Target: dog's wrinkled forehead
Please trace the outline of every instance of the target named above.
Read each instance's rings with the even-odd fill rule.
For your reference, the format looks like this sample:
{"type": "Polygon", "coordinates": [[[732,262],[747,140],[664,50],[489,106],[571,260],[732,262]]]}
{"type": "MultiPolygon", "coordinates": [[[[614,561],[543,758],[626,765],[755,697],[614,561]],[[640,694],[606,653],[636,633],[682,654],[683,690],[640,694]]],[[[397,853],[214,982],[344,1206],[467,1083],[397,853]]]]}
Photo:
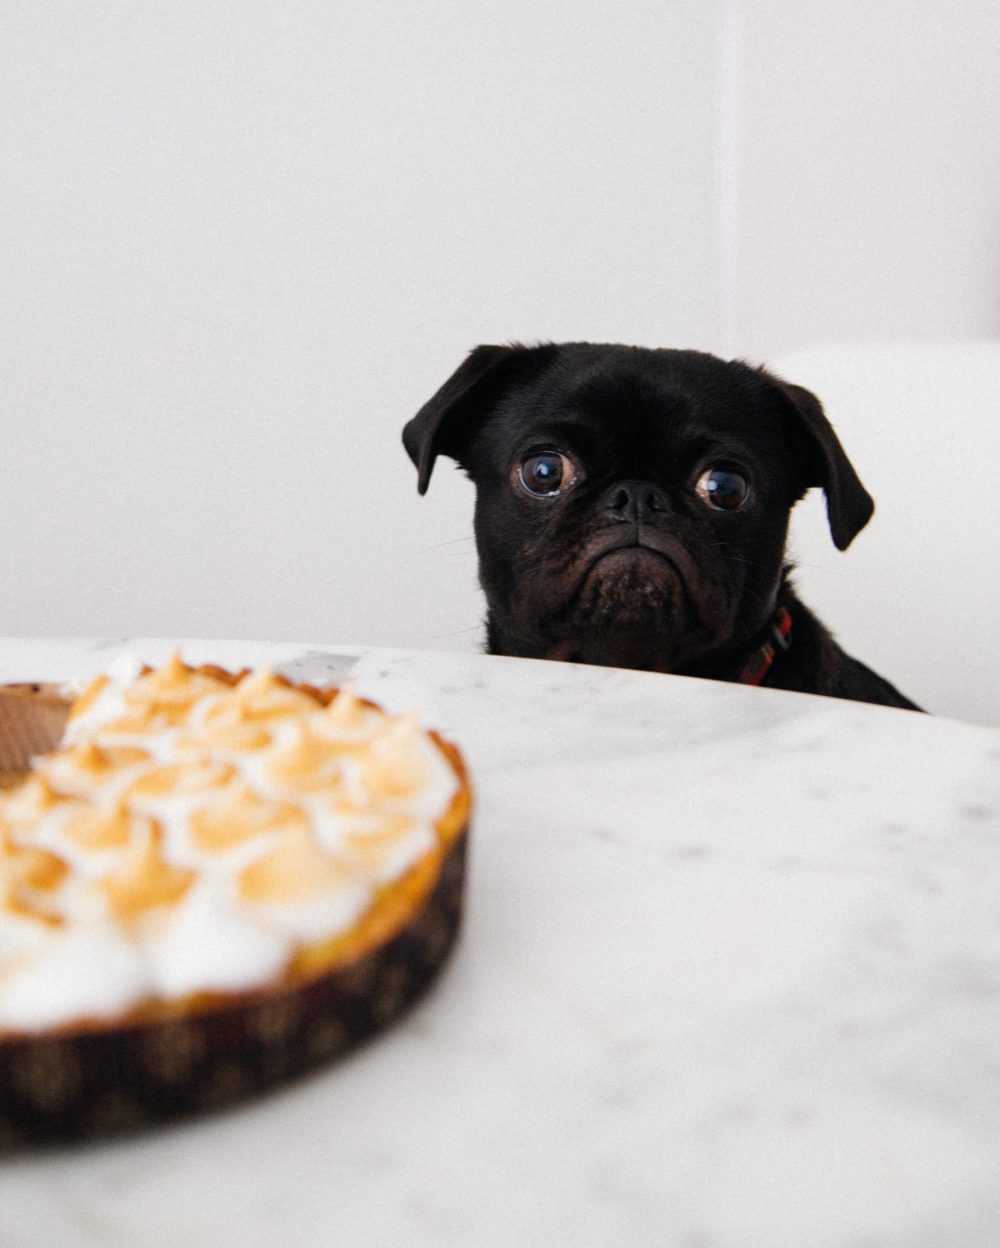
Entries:
{"type": "Polygon", "coordinates": [[[559,360],[543,376],[513,388],[499,403],[482,430],[483,448],[489,455],[510,459],[531,444],[547,443],[595,458],[624,474],[641,476],[675,460],[685,460],[718,450],[749,457],[781,454],[788,440],[779,415],[744,370],[709,357],[681,359],[654,352],[616,354],[584,361],[572,358],[559,360]]]}

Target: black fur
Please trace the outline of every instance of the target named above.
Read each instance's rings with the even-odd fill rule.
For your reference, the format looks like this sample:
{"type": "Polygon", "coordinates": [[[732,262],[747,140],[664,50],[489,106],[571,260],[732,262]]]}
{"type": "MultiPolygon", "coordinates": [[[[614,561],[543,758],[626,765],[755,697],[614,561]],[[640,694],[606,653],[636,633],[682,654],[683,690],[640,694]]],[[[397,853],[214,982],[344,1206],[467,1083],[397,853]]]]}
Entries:
{"type": "Polygon", "coordinates": [[[465,469],[477,487],[475,526],[481,581],[488,602],[487,635],[490,653],[562,659],[734,680],[769,635],[777,608],[784,605],[793,617],[789,649],[777,652],[765,685],[919,710],[885,680],[845,653],[795,594],[784,559],[790,509],[811,486],[824,489],[832,539],[843,551],[869,520],[874,507],[814,395],[761,369],[696,352],[574,343],[477,347],[403,430],[404,445],[419,470],[418,489],[426,491],[437,455],[450,455],[465,469]],[[560,492],[542,498],[525,488],[521,464],[541,449],[553,456],[564,477],[560,492]],[[703,474],[737,473],[750,484],[745,503],[732,510],[721,509],[703,474]]]}

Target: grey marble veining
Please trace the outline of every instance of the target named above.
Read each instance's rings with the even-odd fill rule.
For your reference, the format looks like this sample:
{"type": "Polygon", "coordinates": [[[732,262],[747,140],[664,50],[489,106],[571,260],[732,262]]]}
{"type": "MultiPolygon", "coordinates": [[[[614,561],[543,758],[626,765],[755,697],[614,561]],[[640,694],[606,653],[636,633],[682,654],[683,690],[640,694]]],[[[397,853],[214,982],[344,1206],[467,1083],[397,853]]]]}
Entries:
{"type": "MultiPolygon", "coordinates": [[[[888,709],[669,677],[469,655],[184,641],[184,658],[237,664],[267,661],[302,680],[355,682],[360,692],[444,730],[467,752],[477,791],[465,932],[451,964],[432,993],[403,1023],[348,1060],[287,1090],[237,1110],[122,1142],[13,1160],[0,1167],[0,1241],[28,1248],[111,1245],[360,1245],[661,1245],[665,1248],[996,1248],[1000,1229],[1000,732],[888,709]]],[[[122,649],[158,661],[179,643],[163,640],[126,643],[0,641],[0,679],[67,678],[100,670],[122,649]]]]}

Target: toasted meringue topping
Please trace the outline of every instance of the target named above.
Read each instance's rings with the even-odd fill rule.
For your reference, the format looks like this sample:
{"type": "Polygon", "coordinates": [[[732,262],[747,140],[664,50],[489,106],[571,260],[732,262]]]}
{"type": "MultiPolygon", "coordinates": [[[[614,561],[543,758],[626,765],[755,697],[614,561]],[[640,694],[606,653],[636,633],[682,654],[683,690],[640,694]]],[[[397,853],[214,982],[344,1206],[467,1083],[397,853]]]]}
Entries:
{"type": "Polygon", "coordinates": [[[345,862],[324,851],[310,834],[296,833],[284,837],[277,844],[240,873],[238,884],[238,896],[244,901],[271,904],[281,904],[315,898],[328,891],[336,891],[352,881],[352,873],[345,862]]]}
{"type": "Polygon", "coordinates": [[[154,766],[143,772],[130,786],[125,795],[134,802],[145,804],[144,799],[174,798],[221,789],[235,774],[235,768],[230,764],[206,758],[200,758],[191,761],[154,766]]]}
{"type": "Polygon", "coordinates": [[[120,867],[100,880],[97,886],[106,898],[109,911],[120,923],[135,919],[149,910],[177,905],[197,877],[195,871],[175,866],[163,857],[161,830],[157,824],[152,823],[144,845],[132,853],[120,867]]]}
{"type": "Polygon", "coordinates": [[[304,724],[297,724],[287,743],[276,747],[270,754],[267,765],[267,776],[278,785],[299,793],[330,791],[338,786],[342,776],[345,751],[334,741],[317,734],[304,724]]]}
{"type": "Polygon", "coordinates": [[[436,829],[459,785],[446,755],[411,717],[392,717],[343,688],[330,699],[292,685],[266,668],[234,679],[218,669],[191,669],[176,655],[161,667],[100,676],[74,702],[62,747],[40,759],[20,786],[0,795],[0,1032],[103,1017],[162,995],[250,989],[269,982],[312,942],[327,941],[349,929],[371,905],[378,889],[403,876],[438,843],[436,829]]]}
{"type": "Polygon", "coordinates": [[[56,888],[68,873],[68,867],[64,860],[51,852],[32,846],[16,845],[11,848],[12,875],[17,882],[29,888],[48,892],[56,888]]]}
{"type": "Polygon", "coordinates": [[[317,710],[317,702],[307,694],[284,683],[267,667],[250,674],[206,712],[206,722],[246,722],[267,721],[296,714],[309,715],[317,710]]]}
{"type": "Polygon", "coordinates": [[[44,775],[31,775],[31,776],[19,786],[0,798],[0,815],[12,825],[31,824],[57,808],[60,803],[60,794],[53,788],[44,775]]]}
{"type": "MultiPolygon", "coordinates": [[[[28,919],[54,926],[61,925],[62,917],[53,907],[52,898],[68,873],[69,867],[59,856],[38,847],[6,841],[0,863],[0,913],[8,912],[18,920],[28,919]]],[[[4,943],[0,927],[0,951],[4,943]]]]}
{"type": "Polygon", "coordinates": [[[62,835],[84,851],[123,848],[129,844],[131,833],[131,817],[126,802],[120,801],[113,806],[103,808],[85,804],[69,812],[61,828],[62,835]]]}
{"type": "Polygon", "coordinates": [[[305,810],[291,802],[276,802],[259,796],[247,784],[234,789],[218,802],[194,810],[190,816],[190,832],[192,843],[199,849],[211,853],[225,852],[255,837],[272,833],[283,835],[292,831],[307,833],[311,827],[305,810]]]}

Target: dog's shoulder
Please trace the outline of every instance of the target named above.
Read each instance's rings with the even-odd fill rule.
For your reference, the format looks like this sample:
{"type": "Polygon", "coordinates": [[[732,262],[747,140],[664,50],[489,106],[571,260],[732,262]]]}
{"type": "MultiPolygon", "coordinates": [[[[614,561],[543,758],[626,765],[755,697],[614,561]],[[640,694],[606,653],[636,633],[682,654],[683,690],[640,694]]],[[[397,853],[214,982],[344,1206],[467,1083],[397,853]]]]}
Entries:
{"type": "Polygon", "coordinates": [[[845,652],[822,622],[789,589],[785,604],[791,616],[792,623],[789,649],[777,658],[764,682],[767,686],[919,711],[923,710],[904,695],[889,682],[861,662],[845,652]]]}

